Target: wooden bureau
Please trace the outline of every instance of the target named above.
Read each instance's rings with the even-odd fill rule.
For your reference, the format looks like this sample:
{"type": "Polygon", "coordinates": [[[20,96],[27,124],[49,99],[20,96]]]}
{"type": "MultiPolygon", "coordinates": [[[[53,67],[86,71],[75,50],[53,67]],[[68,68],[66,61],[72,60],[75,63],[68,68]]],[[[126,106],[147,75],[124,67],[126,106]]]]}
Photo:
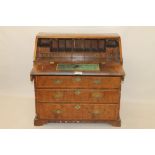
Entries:
{"type": "Polygon", "coordinates": [[[121,41],[119,35],[115,34],[51,34],[41,33],[36,36],[33,68],[30,75],[31,80],[34,80],[35,94],[35,100],[36,116],[33,124],[37,126],[50,122],[105,122],[110,123],[114,126],[121,126],[120,115],[119,117],[120,106],[121,86],[121,82],[124,78],[124,71],[122,65],[122,60],[121,41]]]}

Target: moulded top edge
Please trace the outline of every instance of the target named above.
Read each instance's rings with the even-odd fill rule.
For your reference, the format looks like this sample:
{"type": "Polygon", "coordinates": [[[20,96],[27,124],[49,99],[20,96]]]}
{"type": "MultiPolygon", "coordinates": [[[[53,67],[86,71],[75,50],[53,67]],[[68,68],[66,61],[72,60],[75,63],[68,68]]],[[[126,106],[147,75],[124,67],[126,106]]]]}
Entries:
{"type": "Polygon", "coordinates": [[[37,38],[118,38],[120,37],[119,34],[115,33],[94,33],[90,34],[86,33],[38,33],[37,38]]]}

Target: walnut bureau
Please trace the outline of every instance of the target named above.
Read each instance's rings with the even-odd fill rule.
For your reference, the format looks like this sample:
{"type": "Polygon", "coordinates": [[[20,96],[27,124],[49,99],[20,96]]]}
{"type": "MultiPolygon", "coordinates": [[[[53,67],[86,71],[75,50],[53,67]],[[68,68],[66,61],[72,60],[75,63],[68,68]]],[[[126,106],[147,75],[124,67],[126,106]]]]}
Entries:
{"type": "Polygon", "coordinates": [[[36,116],[34,120],[34,125],[39,126],[51,122],[104,122],[112,124],[114,126],[121,126],[121,122],[119,114],[120,110],[121,82],[124,78],[123,62],[122,57],[121,40],[119,35],[115,34],[57,34],[39,33],[36,37],[35,42],[35,46],[33,66],[30,76],[32,81],[34,80],[35,98],[35,102],[36,116]]]}

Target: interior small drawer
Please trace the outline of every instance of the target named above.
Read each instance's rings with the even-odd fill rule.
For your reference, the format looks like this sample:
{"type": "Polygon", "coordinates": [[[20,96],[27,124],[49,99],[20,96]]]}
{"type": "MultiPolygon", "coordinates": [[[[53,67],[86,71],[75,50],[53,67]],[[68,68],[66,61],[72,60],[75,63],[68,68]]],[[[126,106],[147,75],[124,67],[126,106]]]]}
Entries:
{"type": "Polygon", "coordinates": [[[117,120],[119,116],[119,106],[116,104],[49,104],[45,103],[45,104],[38,103],[37,106],[37,112],[40,119],[44,119],[59,120],[74,120],[78,121],[83,120],[117,120]]]}
{"type": "Polygon", "coordinates": [[[36,76],[36,80],[35,78],[36,83],[36,87],[39,88],[120,88],[121,80],[121,78],[119,77],[111,77],[93,76],[36,76]]]}

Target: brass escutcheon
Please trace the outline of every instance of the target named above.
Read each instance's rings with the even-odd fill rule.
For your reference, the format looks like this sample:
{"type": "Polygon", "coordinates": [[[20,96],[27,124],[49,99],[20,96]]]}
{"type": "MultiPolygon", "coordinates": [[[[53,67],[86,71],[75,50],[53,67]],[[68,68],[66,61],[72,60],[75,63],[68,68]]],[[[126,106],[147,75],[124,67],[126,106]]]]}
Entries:
{"type": "Polygon", "coordinates": [[[80,82],[81,81],[81,77],[76,77],[72,79],[74,80],[72,81],[76,82],[80,82]]]}
{"type": "Polygon", "coordinates": [[[103,97],[102,93],[98,92],[94,92],[93,94],[92,92],[92,97],[94,98],[98,98],[96,99],[101,98],[103,97]]]}
{"type": "Polygon", "coordinates": [[[58,79],[54,79],[53,82],[55,84],[61,84],[63,81],[64,80],[58,79]]]}
{"type": "Polygon", "coordinates": [[[97,79],[96,78],[93,82],[96,84],[101,84],[101,80],[97,79]]]}
{"type": "Polygon", "coordinates": [[[78,104],[73,107],[78,110],[82,107],[78,104]]]}
{"type": "Polygon", "coordinates": [[[77,95],[80,95],[81,94],[81,90],[77,89],[73,92],[77,95]]]}
{"type": "Polygon", "coordinates": [[[58,99],[63,97],[63,92],[57,92],[53,94],[54,98],[58,99]]]}

